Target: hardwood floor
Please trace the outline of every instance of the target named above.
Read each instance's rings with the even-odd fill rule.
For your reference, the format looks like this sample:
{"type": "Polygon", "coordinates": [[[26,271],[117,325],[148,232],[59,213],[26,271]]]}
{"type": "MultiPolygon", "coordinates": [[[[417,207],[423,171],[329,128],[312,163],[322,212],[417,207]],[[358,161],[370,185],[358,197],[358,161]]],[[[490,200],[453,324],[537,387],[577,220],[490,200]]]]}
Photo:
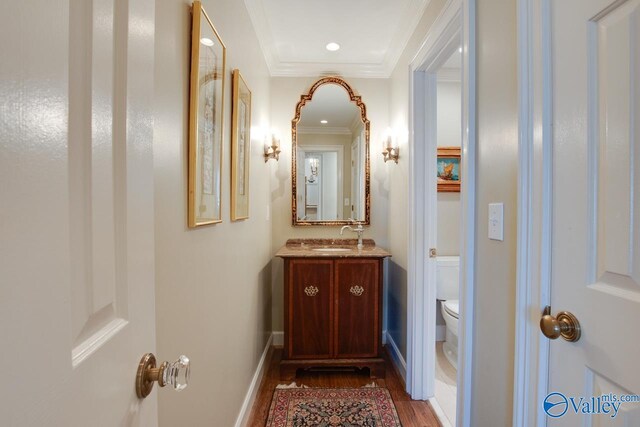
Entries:
{"type": "MultiPolygon", "coordinates": [[[[386,379],[372,380],[366,371],[362,372],[345,371],[331,372],[300,372],[295,380],[297,384],[312,387],[338,388],[351,387],[361,387],[375,381],[379,387],[386,387],[389,391],[396,407],[401,423],[403,427],[437,427],[441,426],[427,401],[413,401],[404,390],[404,384],[396,371],[385,349],[386,373],[386,379]]],[[[279,365],[282,355],[282,348],[273,348],[268,369],[261,383],[249,420],[248,427],[260,427],[265,426],[267,420],[273,393],[277,385],[291,383],[279,380],[279,365]]]]}

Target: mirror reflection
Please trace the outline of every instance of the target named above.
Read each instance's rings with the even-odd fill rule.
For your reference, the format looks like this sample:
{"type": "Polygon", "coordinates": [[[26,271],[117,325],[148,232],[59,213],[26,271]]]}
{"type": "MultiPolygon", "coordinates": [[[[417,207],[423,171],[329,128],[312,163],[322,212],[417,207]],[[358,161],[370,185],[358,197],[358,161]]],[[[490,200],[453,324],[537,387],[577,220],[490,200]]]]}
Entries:
{"type": "Polygon", "coordinates": [[[296,172],[295,217],[298,222],[346,222],[350,221],[365,222],[367,218],[366,205],[367,189],[366,164],[368,157],[367,123],[363,122],[360,107],[354,102],[346,88],[339,84],[327,83],[319,86],[312,94],[312,98],[300,110],[300,118],[295,127],[296,172]]]}

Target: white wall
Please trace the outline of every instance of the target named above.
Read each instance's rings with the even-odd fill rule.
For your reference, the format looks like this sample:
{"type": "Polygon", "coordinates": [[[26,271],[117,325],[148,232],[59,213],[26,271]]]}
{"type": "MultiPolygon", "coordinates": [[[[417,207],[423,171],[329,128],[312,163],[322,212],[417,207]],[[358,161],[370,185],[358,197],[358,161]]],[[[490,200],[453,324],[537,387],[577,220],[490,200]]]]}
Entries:
{"type": "Polygon", "coordinates": [[[516,268],[518,129],[516,2],[487,2],[479,1],[477,10],[478,82],[478,143],[477,176],[476,280],[475,289],[476,300],[475,321],[477,332],[474,345],[474,365],[472,417],[476,425],[512,425],[513,368],[515,324],[514,317],[516,268]],[[488,240],[488,203],[504,201],[504,242],[488,240]],[[509,398],[496,399],[496,395],[509,398]]]}
{"type": "Polygon", "coordinates": [[[461,92],[461,85],[460,81],[448,81],[439,79],[437,83],[437,145],[440,147],[460,147],[462,135],[461,128],[461,107],[462,103],[461,92]]]}
{"type": "Polygon", "coordinates": [[[158,391],[160,426],[232,426],[235,422],[250,382],[271,330],[271,224],[267,217],[270,201],[271,164],[264,164],[262,143],[255,140],[256,132],[252,135],[250,181],[250,218],[245,221],[230,223],[230,172],[231,70],[238,67],[252,92],[252,127],[269,125],[270,79],[264,59],[243,2],[235,0],[203,0],[203,6],[210,16],[227,47],[227,76],[224,105],[224,140],[222,177],[223,223],[191,230],[187,228],[187,157],[190,38],[190,0],[165,0],[156,3],[156,55],[155,176],[157,347],[156,355],[162,360],[172,359],[184,352],[190,357],[193,365],[191,383],[185,392],[158,391]]]}
{"type": "MultiPolygon", "coordinates": [[[[283,78],[278,77],[271,80],[271,121],[280,133],[282,151],[279,162],[270,161],[277,169],[271,175],[271,199],[273,216],[272,225],[273,229],[272,250],[274,254],[290,238],[316,237],[323,238],[339,238],[340,227],[292,227],[291,213],[291,122],[301,95],[306,93],[317,78],[283,78]]],[[[388,125],[389,109],[388,111],[389,83],[388,79],[345,79],[360,96],[366,105],[371,134],[371,225],[365,233],[365,238],[373,238],[380,246],[389,247],[387,223],[389,199],[388,186],[388,169],[398,166],[391,162],[385,164],[381,153],[381,139],[388,125]]],[[[283,264],[281,259],[273,258],[273,331],[283,331],[283,264]]]]}
{"type": "MultiPolygon", "coordinates": [[[[442,147],[460,147],[462,135],[461,130],[461,82],[438,81],[437,88],[437,146],[442,147]]],[[[437,196],[437,244],[438,256],[459,255],[460,241],[460,215],[461,211],[460,200],[460,193],[439,192],[437,196]]]]}

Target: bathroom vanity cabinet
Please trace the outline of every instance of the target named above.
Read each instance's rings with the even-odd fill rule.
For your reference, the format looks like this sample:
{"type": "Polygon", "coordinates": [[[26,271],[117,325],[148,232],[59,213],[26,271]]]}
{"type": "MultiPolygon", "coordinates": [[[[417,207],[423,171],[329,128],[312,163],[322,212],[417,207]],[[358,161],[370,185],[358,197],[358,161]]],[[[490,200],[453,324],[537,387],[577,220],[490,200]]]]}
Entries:
{"type": "Polygon", "coordinates": [[[383,258],[390,255],[374,245],[359,251],[354,248],[353,253],[342,252],[338,254],[312,247],[304,247],[297,253],[289,247],[289,256],[282,256],[282,249],[278,254],[284,258],[284,350],[281,365],[281,378],[289,380],[295,377],[297,369],[348,367],[369,368],[372,377],[384,377],[384,361],[382,357],[382,292],[383,258]]]}

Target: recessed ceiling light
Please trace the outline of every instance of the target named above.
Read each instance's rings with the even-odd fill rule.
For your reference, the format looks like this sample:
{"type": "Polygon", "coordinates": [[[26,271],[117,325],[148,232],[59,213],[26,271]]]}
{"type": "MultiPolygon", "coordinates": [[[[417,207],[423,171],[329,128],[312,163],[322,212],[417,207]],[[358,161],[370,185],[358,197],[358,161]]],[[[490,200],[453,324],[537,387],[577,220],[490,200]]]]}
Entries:
{"type": "Polygon", "coordinates": [[[321,120],[320,123],[322,124],[326,124],[329,122],[326,120],[321,120]]]}
{"type": "Polygon", "coordinates": [[[201,38],[200,40],[201,44],[205,45],[206,46],[213,46],[214,44],[214,43],[211,39],[207,38],[201,38]]]}
{"type": "Polygon", "coordinates": [[[458,51],[461,53],[462,51],[462,47],[459,47],[458,51]]]}
{"type": "Polygon", "coordinates": [[[340,49],[340,45],[334,42],[331,42],[326,45],[326,49],[330,51],[336,51],[340,49]]]}

